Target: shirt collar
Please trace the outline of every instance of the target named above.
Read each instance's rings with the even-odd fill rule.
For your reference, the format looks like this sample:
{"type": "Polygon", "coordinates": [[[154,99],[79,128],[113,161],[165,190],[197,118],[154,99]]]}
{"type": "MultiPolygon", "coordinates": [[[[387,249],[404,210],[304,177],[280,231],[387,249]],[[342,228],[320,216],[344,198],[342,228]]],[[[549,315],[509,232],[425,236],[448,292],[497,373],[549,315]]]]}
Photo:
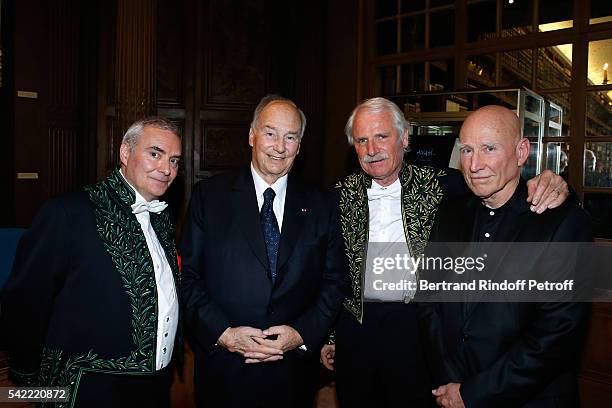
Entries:
{"type": "Polygon", "coordinates": [[[135,187],[131,185],[131,184],[124,175],[121,168],[120,168],[119,173],[130,188],[134,191],[135,195],[135,199],[134,204],[137,203],[143,202],[147,203],[147,202],[141,194],[137,191],[135,187]]]}
{"type": "Polygon", "coordinates": [[[277,196],[283,195],[286,191],[287,186],[288,174],[285,175],[276,180],[272,185],[269,185],[257,172],[254,167],[252,162],[250,166],[252,175],[254,182],[256,194],[259,197],[263,197],[263,193],[268,187],[272,188],[277,196]]]}
{"type": "Polygon", "coordinates": [[[492,210],[498,213],[510,212],[517,213],[521,213],[529,210],[530,204],[526,201],[527,195],[527,190],[526,181],[521,177],[517,186],[513,194],[509,200],[504,204],[500,207],[496,209],[492,209],[487,207],[481,201],[483,209],[484,209],[488,212],[492,210]]]}

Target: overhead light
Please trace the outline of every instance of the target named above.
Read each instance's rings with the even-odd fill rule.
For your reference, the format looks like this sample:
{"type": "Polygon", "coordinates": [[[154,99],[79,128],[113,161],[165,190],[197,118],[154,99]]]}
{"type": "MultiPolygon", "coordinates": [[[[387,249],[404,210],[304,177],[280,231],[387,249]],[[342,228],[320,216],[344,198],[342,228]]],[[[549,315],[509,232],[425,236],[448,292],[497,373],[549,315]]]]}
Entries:
{"type": "Polygon", "coordinates": [[[509,5],[510,4],[513,4],[514,2],[514,0],[508,0],[509,5]]]}

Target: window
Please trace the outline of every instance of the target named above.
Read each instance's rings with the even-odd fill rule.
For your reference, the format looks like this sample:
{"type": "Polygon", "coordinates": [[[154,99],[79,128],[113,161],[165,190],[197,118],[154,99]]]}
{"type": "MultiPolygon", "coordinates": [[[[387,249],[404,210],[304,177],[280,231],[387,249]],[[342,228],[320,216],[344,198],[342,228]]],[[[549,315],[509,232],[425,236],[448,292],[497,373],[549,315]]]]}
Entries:
{"type": "Polygon", "coordinates": [[[612,142],[607,142],[603,143],[597,142],[585,142],[584,159],[584,183],[585,187],[612,187],[612,142]]]}
{"type": "MultiPolygon", "coordinates": [[[[522,118],[523,129],[533,146],[524,175],[528,176],[543,168],[548,168],[566,177],[588,207],[602,216],[612,208],[612,184],[610,180],[612,165],[612,55],[612,0],[580,0],[467,0],[463,2],[448,0],[376,0],[367,3],[365,17],[374,30],[375,38],[362,38],[363,45],[369,47],[364,53],[364,97],[381,95],[392,99],[409,115],[418,118],[420,113],[436,111],[446,114],[439,123],[429,123],[423,134],[436,134],[455,129],[467,112],[487,104],[494,103],[516,108],[516,100],[502,93],[512,89],[522,92],[526,88],[542,98],[535,105],[526,98],[520,106],[537,108],[539,114],[528,108],[522,118]],[[432,101],[425,98],[415,100],[414,92],[428,94],[433,91],[435,99],[450,94],[455,95],[462,92],[465,96],[458,99],[446,98],[444,104],[429,106],[432,101]],[[585,76],[579,78],[573,61],[576,55],[585,55],[589,58],[585,76]],[[574,11],[589,18],[589,24],[574,19],[574,11]],[[551,31],[560,33],[558,37],[551,35],[551,31]],[[497,96],[487,100],[486,94],[497,96]],[[456,38],[455,33],[462,33],[461,38],[456,38]]],[[[611,225],[612,215],[601,219],[601,225],[611,225]]]]}
{"type": "Polygon", "coordinates": [[[608,22],[612,21],[612,3],[608,0],[590,0],[590,24],[595,24],[608,22]]]}
{"type": "Polygon", "coordinates": [[[558,45],[537,49],[537,55],[536,86],[539,89],[564,88],[569,88],[571,84],[572,56],[572,44],[562,44],[558,45]]]}
{"type": "Polygon", "coordinates": [[[574,0],[539,0],[539,27],[540,31],[549,31],[567,28],[573,27],[573,16],[574,0]]]}

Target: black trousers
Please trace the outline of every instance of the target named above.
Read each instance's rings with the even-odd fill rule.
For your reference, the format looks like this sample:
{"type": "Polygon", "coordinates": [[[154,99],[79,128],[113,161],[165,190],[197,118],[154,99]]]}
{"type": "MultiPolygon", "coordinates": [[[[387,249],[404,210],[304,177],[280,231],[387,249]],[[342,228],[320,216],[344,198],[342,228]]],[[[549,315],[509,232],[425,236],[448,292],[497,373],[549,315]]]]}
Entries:
{"type": "Polygon", "coordinates": [[[76,396],[75,407],[81,408],[130,408],[137,407],[168,408],[170,404],[170,388],[173,378],[172,365],[152,375],[122,375],[92,372],[84,372],[81,377],[76,396]]]}
{"type": "Polygon", "coordinates": [[[223,407],[230,408],[281,408],[312,408],[317,385],[319,363],[318,354],[305,355],[295,350],[285,353],[282,360],[274,362],[253,364],[245,364],[243,357],[236,353],[232,353],[219,346],[214,352],[203,356],[196,354],[196,362],[194,383],[195,387],[196,407],[201,408],[223,407]]]}
{"type": "Polygon", "coordinates": [[[335,359],[337,394],[341,408],[367,407],[401,407],[405,408],[436,407],[432,394],[431,378],[425,362],[416,317],[416,305],[400,303],[365,303],[363,325],[344,307],[339,317],[336,332],[336,354],[335,359]]]}

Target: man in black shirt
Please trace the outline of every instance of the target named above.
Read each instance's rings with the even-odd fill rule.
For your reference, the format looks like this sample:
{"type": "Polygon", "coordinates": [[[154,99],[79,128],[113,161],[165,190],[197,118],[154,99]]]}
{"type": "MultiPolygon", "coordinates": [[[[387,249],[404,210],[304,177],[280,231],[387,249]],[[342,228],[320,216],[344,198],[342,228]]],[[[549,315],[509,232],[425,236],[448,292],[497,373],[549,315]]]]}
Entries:
{"type": "MultiPolygon", "coordinates": [[[[454,302],[422,303],[419,308],[419,321],[428,350],[427,358],[437,386],[432,392],[438,405],[451,408],[508,407],[575,407],[579,402],[572,359],[577,355],[589,308],[587,303],[552,302],[543,302],[454,302]]],[[[515,113],[501,106],[486,106],[471,114],[463,124],[460,134],[461,167],[466,183],[475,196],[466,200],[449,201],[441,205],[430,238],[430,242],[479,242],[470,246],[491,249],[497,245],[503,247],[496,258],[487,260],[494,266],[486,273],[501,274],[534,273],[538,271],[552,271],[562,268],[573,270],[576,266],[556,257],[543,256],[543,252],[534,251],[527,256],[517,250],[517,242],[543,243],[536,246],[558,249],[552,242],[591,241],[590,221],[583,211],[573,203],[567,203],[542,215],[536,215],[528,209],[526,186],[519,173],[529,154],[529,141],[522,137],[518,118],[515,113]]]]}

